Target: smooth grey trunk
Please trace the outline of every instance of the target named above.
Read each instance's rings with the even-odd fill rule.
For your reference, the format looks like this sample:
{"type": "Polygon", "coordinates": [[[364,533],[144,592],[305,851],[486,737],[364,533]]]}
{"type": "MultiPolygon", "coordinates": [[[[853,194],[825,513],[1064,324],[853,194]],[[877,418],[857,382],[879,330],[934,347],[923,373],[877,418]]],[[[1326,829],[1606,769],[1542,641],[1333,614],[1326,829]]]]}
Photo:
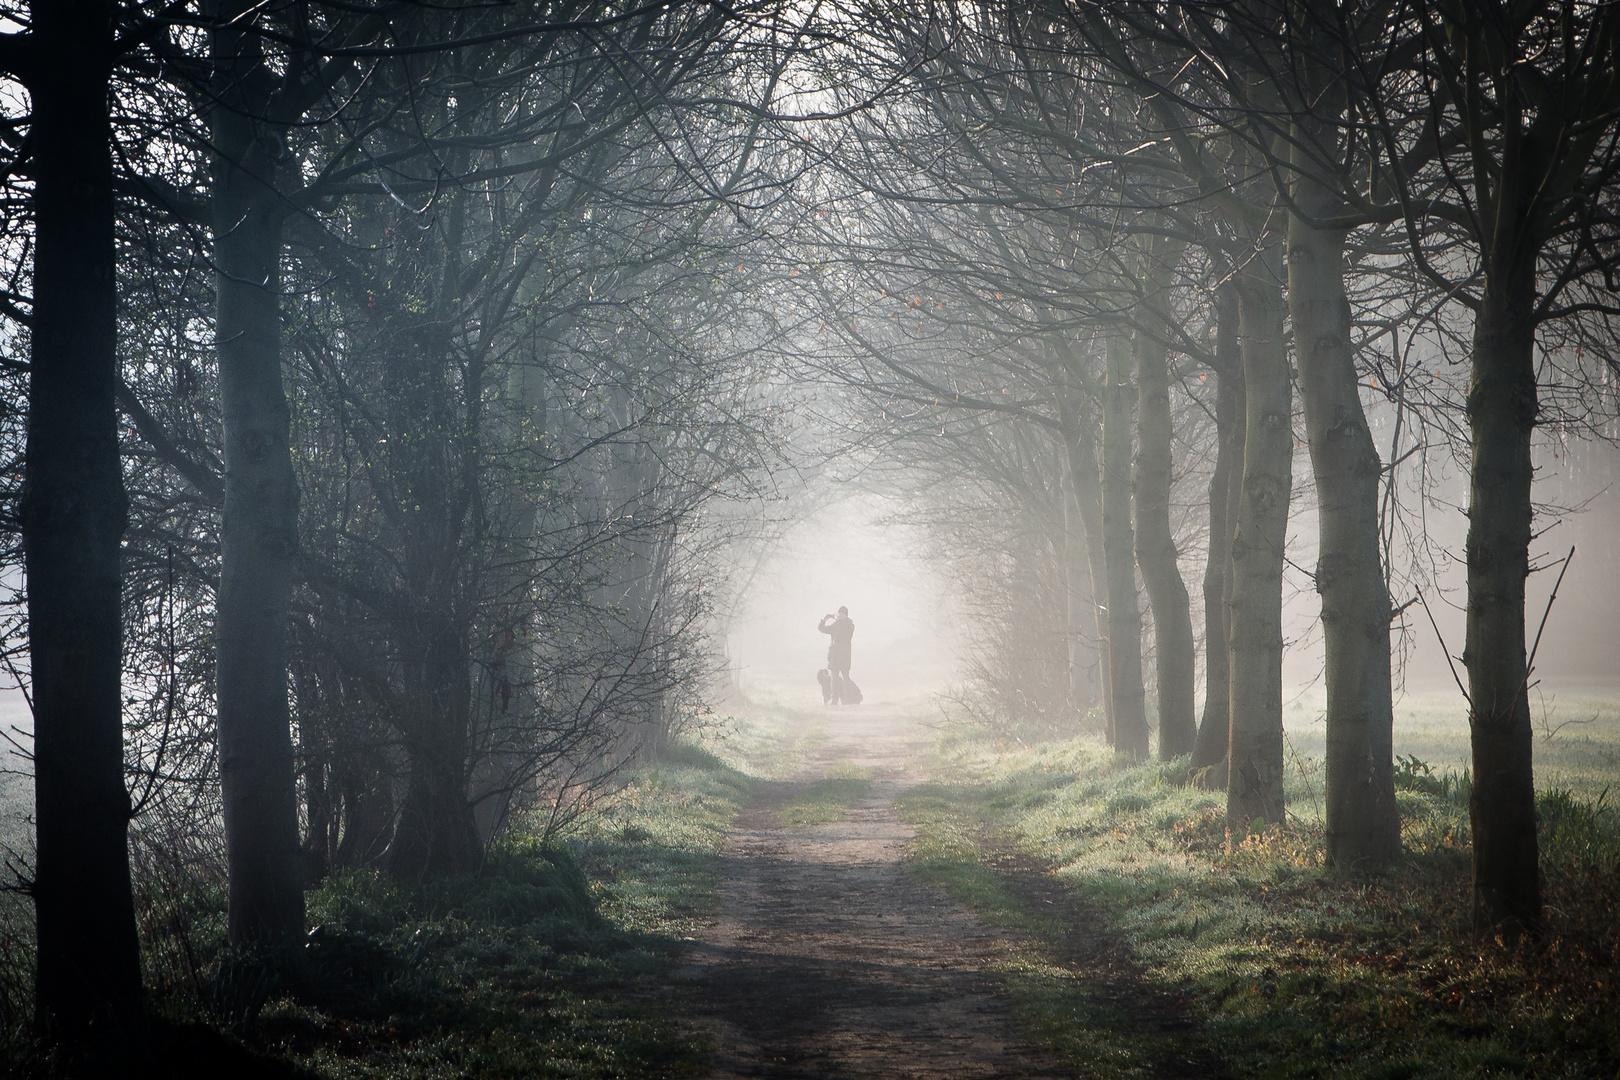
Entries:
{"type": "Polygon", "coordinates": [[[1242,486],[1232,544],[1228,821],[1230,828],[1246,830],[1252,822],[1282,823],[1284,810],[1281,663],[1282,658],[1281,601],[1293,447],[1291,415],[1292,390],[1284,332],[1280,238],[1268,236],[1237,278],[1245,392],[1245,445],[1242,486]]]}
{"type": "Polygon", "coordinates": [[[1487,253],[1484,290],[1476,317],[1471,384],[1467,401],[1473,448],[1466,557],[1468,570],[1465,663],[1468,672],[1473,771],[1470,805],[1474,869],[1474,920],[1480,933],[1499,931],[1513,938],[1540,925],[1541,909],[1525,631],[1525,590],[1532,533],[1532,434],[1539,409],[1534,358],[1535,257],[1504,243],[1487,253]]]}
{"type": "Polygon", "coordinates": [[[1148,317],[1134,335],[1133,351],[1138,383],[1138,447],[1135,480],[1135,549],[1153,615],[1159,721],[1159,757],[1165,761],[1193,751],[1197,733],[1195,715],[1195,649],[1188,590],[1180,572],[1170,518],[1173,426],[1169,392],[1168,352],[1163,336],[1173,258],[1158,250],[1159,263],[1148,270],[1150,294],[1141,306],[1148,317]]]}
{"type": "Polygon", "coordinates": [[[1102,521],[1107,588],[1110,694],[1114,707],[1114,747],[1119,751],[1141,760],[1149,754],[1149,734],[1145,713],[1145,689],[1142,674],[1142,620],[1137,592],[1131,498],[1131,459],[1132,455],[1131,406],[1135,398],[1131,384],[1131,349],[1128,337],[1115,333],[1108,337],[1106,348],[1106,374],[1103,391],[1103,446],[1102,521]]]}
{"type": "Polygon", "coordinates": [[[1230,717],[1231,545],[1241,495],[1245,424],[1245,400],[1239,326],[1239,300],[1234,286],[1224,285],[1217,294],[1216,399],[1217,455],[1209,490],[1210,541],[1203,585],[1206,635],[1206,697],[1190,770],[1209,770],[1200,781],[1204,786],[1224,788],[1230,717]]]}
{"type": "Polygon", "coordinates": [[[1083,532],[1095,637],[1098,648],[1100,693],[1104,709],[1104,734],[1109,745],[1114,745],[1116,726],[1110,678],[1112,652],[1107,631],[1107,575],[1099,469],[1092,439],[1072,415],[1064,426],[1068,461],[1067,475],[1073,506],[1083,532]]]}
{"type": "MultiPolygon", "coordinates": [[[[523,595],[533,581],[527,563],[539,530],[540,495],[548,467],[543,448],[547,432],[549,388],[539,356],[513,366],[506,381],[505,402],[507,407],[505,453],[516,473],[505,482],[494,517],[510,549],[490,591],[506,604],[523,595]]],[[[482,753],[472,773],[475,818],[480,841],[487,844],[507,822],[514,804],[514,776],[523,763],[520,755],[490,751],[475,742],[475,753],[482,753]]],[[[534,644],[518,641],[513,627],[506,628],[511,635],[489,660],[486,678],[495,682],[502,717],[494,717],[493,696],[488,723],[492,729],[505,725],[507,712],[523,709],[522,703],[511,701],[512,688],[531,681],[540,660],[534,644]]]]}
{"type": "Polygon", "coordinates": [[[1065,620],[1068,672],[1068,691],[1071,707],[1078,718],[1082,716],[1100,699],[1101,672],[1098,664],[1096,611],[1089,576],[1089,562],[1083,528],[1072,481],[1064,474],[1060,488],[1063,513],[1063,561],[1065,592],[1065,620]]]}
{"type": "MultiPolygon", "coordinates": [[[[286,637],[293,560],[297,547],[297,488],[290,453],[289,412],[281,371],[280,267],[283,211],[276,191],[279,145],[261,129],[268,104],[267,75],[256,38],[231,31],[215,31],[211,49],[222,89],[209,119],[213,144],[211,203],[216,274],[216,338],[225,453],[224,506],[221,534],[222,564],[216,614],[218,731],[229,890],[228,934],[232,942],[297,938],[303,934],[304,908],[293,753],[288,702],[286,637]]],[[[214,14],[225,19],[239,13],[234,8],[214,14]]]]}
{"type": "Polygon", "coordinates": [[[1327,131],[1303,131],[1295,150],[1299,171],[1288,228],[1288,297],[1310,453],[1318,498],[1319,554],[1314,582],[1322,601],[1326,695],[1326,841],[1328,862],[1341,867],[1373,870],[1391,864],[1400,854],[1400,820],[1393,783],[1390,635],[1391,607],[1380,554],[1379,499],[1382,463],[1371,436],[1358,389],[1349,303],[1344,288],[1344,231],[1314,228],[1302,214],[1319,221],[1343,211],[1342,202],[1310,175],[1315,163],[1304,159],[1309,136],[1327,138],[1327,131]]]}

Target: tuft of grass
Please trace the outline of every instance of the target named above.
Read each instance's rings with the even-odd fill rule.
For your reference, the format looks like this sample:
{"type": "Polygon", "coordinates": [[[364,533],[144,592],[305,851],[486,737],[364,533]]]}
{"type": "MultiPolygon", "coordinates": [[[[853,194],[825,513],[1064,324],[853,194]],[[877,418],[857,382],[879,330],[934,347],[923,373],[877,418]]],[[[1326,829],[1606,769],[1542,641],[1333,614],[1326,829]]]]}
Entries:
{"type": "Polygon", "coordinates": [[[591,880],[592,895],[602,916],[625,930],[670,938],[688,937],[715,912],[721,846],[733,816],[753,791],[756,779],[708,749],[687,744],[673,749],[592,813],[578,820],[564,841],[591,880]]]}
{"type": "Polygon", "coordinates": [[[783,827],[801,827],[834,822],[843,820],[845,811],[866,796],[869,789],[872,772],[870,768],[855,766],[847,762],[840,762],[827,769],[824,778],[810,785],[784,803],[778,812],[778,824],[783,827]]]}
{"type": "Polygon", "coordinates": [[[1542,859],[1546,863],[1565,872],[1564,876],[1586,872],[1602,876],[1613,876],[1620,868],[1620,818],[1609,798],[1609,789],[1604,789],[1595,800],[1583,800],[1566,789],[1555,788],[1540,794],[1537,805],[1542,859]]]}
{"type": "Polygon", "coordinates": [[[1286,828],[1226,829],[1223,795],[1177,783],[1184,762],[1132,764],[1115,760],[1094,742],[1077,741],[1015,750],[957,745],[951,759],[951,781],[913,790],[902,802],[902,815],[918,827],[911,868],[1025,938],[1008,969],[1014,1004],[1028,1029],[1089,1075],[1143,1077],[1188,1054],[1209,1054],[1234,1076],[1350,1078],[1404,1075],[1435,1077],[1550,1076],[1612,1078],[1620,1067],[1620,933],[1612,914],[1620,908],[1620,838],[1607,798],[1545,790],[1538,799],[1549,924],[1546,940],[1516,948],[1476,941],[1471,934],[1466,772],[1434,768],[1409,754],[1400,773],[1406,859],[1386,875],[1353,877],[1325,866],[1321,828],[1308,799],[1320,767],[1303,758],[1291,772],[1291,794],[1303,813],[1286,828]],[[1029,873],[1007,869],[1008,854],[1051,871],[1044,876],[1083,913],[1058,926],[1012,884],[1029,873]],[[1121,1023],[1110,1004],[1145,1000],[1184,1000],[1190,1026],[1121,1023]],[[1057,961],[1078,942],[1122,951],[1111,966],[1057,961]],[[1114,997],[1087,988],[1122,967],[1137,973],[1114,997]]]}

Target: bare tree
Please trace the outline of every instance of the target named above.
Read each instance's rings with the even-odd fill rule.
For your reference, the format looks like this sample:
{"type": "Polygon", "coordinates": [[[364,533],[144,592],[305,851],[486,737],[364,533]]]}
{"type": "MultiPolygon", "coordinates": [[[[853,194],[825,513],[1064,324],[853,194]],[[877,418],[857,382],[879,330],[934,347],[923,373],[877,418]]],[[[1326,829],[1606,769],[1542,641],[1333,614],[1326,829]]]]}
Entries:
{"type": "Polygon", "coordinates": [[[1412,195],[1417,183],[1390,154],[1391,174],[1408,211],[1413,259],[1474,314],[1468,412],[1472,453],[1468,541],[1468,607],[1465,651],[1474,761],[1471,815],[1473,830],[1475,924],[1481,932],[1515,936],[1541,923],[1524,599],[1533,536],[1531,438],[1541,411],[1535,340],[1540,327],[1585,313],[1612,314],[1616,309],[1605,294],[1579,295],[1588,279],[1614,283],[1612,190],[1620,167],[1615,121],[1620,120],[1620,8],[1572,3],[1449,5],[1420,13],[1424,50],[1417,69],[1455,203],[1429,212],[1456,222],[1475,252],[1467,273],[1454,274],[1428,257],[1412,195]]]}
{"type": "Polygon", "coordinates": [[[0,38],[0,67],[27,87],[31,102],[27,142],[33,181],[32,293],[26,319],[31,349],[25,482],[18,512],[26,557],[30,683],[34,716],[37,860],[31,887],[37,915],[37,1011],[43,1028],[74,1039],[98,1024],[115,1028],[133,1022],[140,1008],[140,975],[127,849],[130,800],[124,781],[120,669],[122,626],[120,541],[126,525],[127,502],[120,473],[115,405],[117,276],[109,89],[127,13],[121,3],[87,0],[81,3],[40,3],[7,15],[27,30],[0,38]]]}

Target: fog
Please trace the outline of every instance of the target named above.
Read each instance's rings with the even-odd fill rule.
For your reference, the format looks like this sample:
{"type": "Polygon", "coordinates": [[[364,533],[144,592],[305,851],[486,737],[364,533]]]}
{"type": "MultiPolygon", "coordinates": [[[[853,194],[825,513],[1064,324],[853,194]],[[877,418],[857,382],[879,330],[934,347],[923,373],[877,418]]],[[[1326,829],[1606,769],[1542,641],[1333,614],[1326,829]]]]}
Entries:
{"type": "MultiPolygon", "coordinates": [[[[925,555],[926,527],[894,522],[905,511],[902,502],[843,483],[821,480],[804,503],[814,508],[787,527],[749,577],[747,567],[736,571],[745,589],[724,641],[744,697],[767,695],[797,705],[820,703],[814,672],[824,664],[828,639],[815,630],[821,616],[847,605],[857,626],[852,674],[870,701],[914,700],[919,702],[961,679],[973,628],[947,572],[925,555]]],[[[1612,540],[1620,517],[1620,492],[1605,482],[1615,465],[1612,447],[1584,446],[1575,457],[1541,448],[1537,497],[1543,508],[1536,566],[1527,587],[1527,644],[1533,643],[1544,613],[1548,616],[1538,651],[1532,702],[1538,718],[1559,721],[1559,696],[1613,685],[1620,676],[1616,642],[1620,642],[1620,554],[1612,540]],[[1577,550],[1549,613],[1547,599],[1571,545],[1577,550]]],[[[1450,462],[1431,462],[1426,501],[1402,512],[1416,521],[1391,547],[1397,575],[1392,602],[1405,608],[1395,619],[1397,743],[1401,740],[1400,702],[1408,698],[1466,721],[1466,704],[1444,655],[1461,656],[1465,634],[1466,473],[1450,462]]],[[[1284,596],[1286,728],[1302,747],[1315,747],[1321,738],[1324,655],[1319,603],[1309,572],[1315,566],[1317,521],[1308,458],[1301,449],[1295,464],[1297,506],[1290,522],[1284,596]]],[[[1179,560],[1194,603],[1198,642],[1199,696],[1203,694],[1204,648],[1198,583],[1204,571],[1202,544],[1186,544],[1179,560]]],[[[1150,611],[1146,663],[1153,665],[1150,611]]]]}
{"type": "MultiPolygon", "coordinates": [[[[1538,629],[1542,636],[1533,658],[1542,694],[1609,685],[1620,679],[1620,548],[1615,541],[1620,524],[1620,490],[1611,483],[1620,457],[1614,447],[1592,442],[1571,449],[1544,442],[1538,446],[1535,498],[1539,508],[1531,550],[1533,571],[1526,585],[1526,647],[1535,647],[1538,629]],[[1576,550],[1560,585],[1557,580],[1572,547],[1576,550]]],[[[1459,711],[1465,704],[1445,655],[1451,653],[1457,675],[1466,678],[1460,659],[1465,645],[1467,489],[1466,468],[1450,461],[1431,461],[1426,494],[1421,506],[1414,498],[1401,512],[1406,520],[1391,549],[1393,604],[1402,610],[1393,624],[1398,683],[1415,693],[1455,693],[1459,711]]],[[[1317,518],[1312,501],[1304,504],[1291,518],[1284,602],[1285,632],[1284,679],[1293,694],[1308,693],[1319,684],[1323,665],[1320,604],[1307,571],[1315,566],[1317,518]]],[[[1296,462],[1295,479],[1309,482],[1309,461],[1302,453],[1296,462]]],[[[1200,557],[1182,561],[1191,582],[1203,571],[1200,557]]]]}
{"type": "Polygon", "coordinates": [[[729,657],[740,673],[743,693],[769,691],[797,702],[821,700],[814,672],[825,665],[828,637],[816,631],[820,617],[846,605],[856,626],[851,674],[869,701],[891,700],[937,689],[955,677],[960,647],[960,626],[944,577],[919,554],[922,538],[916,527],[886,522],[898,508],[882,496],[833,488],[818,499],[818,508],[792,525],[769,551],[747,589],[727,637],[729,657]]]}

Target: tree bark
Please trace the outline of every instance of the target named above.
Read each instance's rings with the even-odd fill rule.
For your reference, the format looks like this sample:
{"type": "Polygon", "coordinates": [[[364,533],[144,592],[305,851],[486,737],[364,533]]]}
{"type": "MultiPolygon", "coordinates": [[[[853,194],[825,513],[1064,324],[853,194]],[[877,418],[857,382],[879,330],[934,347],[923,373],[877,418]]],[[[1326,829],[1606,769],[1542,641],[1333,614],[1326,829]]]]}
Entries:
{"type": "Polygon", "coordinates": [[[1098,465],[1092,440],[1072,414],[1065,414],[1065,437],[1068,459],[1067,477],[1076,514],[1083,532],[1095,631],[1099,656],[1100,691],[1104,708],[1105,737],[1109,746],[1115,745],[1116,726],[1110,678],[1112,653],[1107,626],[1106,590],[1108,582],[1105,555],[1105,541],[1098,465]]]}
{"type": "MultiPolygon", "coordinates": [[[[210,119],[213,148],[211,201],[217,298],[216,338],[225,448],[225,499],[221,532],[222,566],[216,613],[218,726],[229,893],[228,931],[231,942],[296,938],[303,933],[304,910],[293,751],[290,733],[286,636],[293,559],[297,548],[297,488],[290,453],[289,411],[281,373],[280,267],[283,211],[276,189],[279,145],[267,127],[272,81],[253,35],[221,28],[213,33],[211,51],[220,88],[210,119]]],[[[231,4],[213,14],[223,23],[237,16],[244,5],[231,4]]]]}
{"type": "MultiPolygon", "coordinates": [[[[471,686],[465,633],[449,618],[423,632],[406,654],[415,654],[414,671],[407,682],[407,707],[415,714],[405,726],[410,776],[388,861],[390,874],[403,879],[418,880],[472,872],[480,863],[483,851],[473,807],[468,797],[471,686]]],[[[433,609],[449,611],[452,603],[446,598],[433,609]]]]}
{"type": "Polygon", "coordinates": [[[1145,759],[1150,751],[1141,658],[1142,619],[1138,602],[1131,503],[1131,404],[1134,398],[1131,386],[1131,349],[1128,339],[1118,333],[1109,336],[1106,348],[1106,375],[1103,393],[1103,470],[1102,510],[1107,587],[1110,695],[1114,705],[1115,749],[1134,758],[1145,759]]]}
{"type": "Polygon", "coordinates": [[[1480,932],[1501,931],[1511,938],[1540,925],[1541,913],[1525,633],[1525,584],[1529,569],[1528,548],[1532,533],[1532,434],[1539,409],[1534,358],[1535,255],[1499,238],[1494,250],[1486,249],[1485,285],[1474,331],[1472,376],[1467,402],[1473,449],[1466,558],[1468,570],[1465,663],[1468,672],[1473,764],[1470,810],[1473,844],[1475,925],[1480,932]]]}
{"type": "Polygon", "coordinates": [[[333,832],[334,821],[332,796],[324,762],[305,760],[302,770],[304,788],[307,829],[302,849],[304,881],[310,885],[320,884],[330,873],[332,868],[333,832]]]}
{"type": "Polygon", "coordinates": [[[36,1015],[42,1028],[63,1037],[133,1022],[140,1010],[140,968],[127,848],[131,803],[125,786],[121,702],[121,539],[128,518],[117,436],[116,276],[109,84],[116,13],[110,2],[34,3],[30,42],[38,67],[26,75],[32,98],[35,238],[29,410],[24,486],[19,512],[25,554],[34,727],[37,850],[32,893],[37,917],[36,1015]]]}
{"type": "Polygon", "coordinates": [[[1069,701],[1076,718],[1083,717],[1099,699],[1102,679],[1094,648],[1097,638],[1096,610],[1089,575],[1090,562],[1074,486],[1065,463],[1060,488],[1063,511],[1063,556],[1069,701]]]}
{"type": "Polygon", "coordinates": [[[1614,42],[1620,37],[1620,10],[1605,4],[1588,9],[1560,5],[1562,40],[1557,48],[1544,48],[1542,24],[1528,15],[1505,19],[1483,4],[1447,7],[1428,45],[1443,69],[1467,73],[1457,80],[1456,116],[1467,137],[1469,198],[1483,284],[1475,311],[1472,368],[1466,408],[1472,436],[1466,647],[1474,773],[1471,797],[1476,931],[1512,939],[1540,929],[1542,920],[1527,685],[1533,673],[1525,649],[1525,593],[1533,518],[1531,440],[1539,412],[1535,335],[1539,319],[1561,318],[1559,293],[1580,277],[1606,270],[1611,247],[1588,227],[1586,215],[1614,185],[1605,146],[1620,118],[1614,42]],[[1558,236],[1563,274],[1537,275],[1541,249],[1558,236]]]}
{"type": "MultiPolygon", "coordinates": [[[[1400,821],[1393,783],[1390,636],[1391,609],[1379,548],[1378,498],[1382,467],[1359,397],[1351,330],[1351,314],[1344,288],[1344,231],[1314,228],[1296,211],[1288,224],[1288,297],[1311,460],[1318,494],[1319,554],[1314,583],[1322,599],[1326,695],[1326,837],[1328,862],[1345,868],[1374,869],[1390,865],[1400,854],[1400,821]]],[[[1341,202],[1313,177],[1314,161],[1300,159],[1293,206],[1318,221],[1342,210],[1341,202]]],[[[1313,131],[1296,140],[1296,158],[1304,158],[1310,137],[1329,138],[1325,131],[1313,131]]]]}
{"type": "Polygon", "coordinates": [[[1202,783],[1211,787],[1226,787],[1224,769],[1216,769],[1226,760],[1230,725],[1230,639],[1232,571],[1231,560],[1232,535],[1241,495],[1245,424],[1245,401],[1239,327],[1239,299],[1234,287],[1226,285],[1217,294],[1216,399],[1217,455],[1209,492],[1210,539],[1203,587],[1206,633],[1206,696],[1190,770],[1211,769],[1202,783]]]}
{"type": "Polygon", "coordinates": [[[1284,813],[1281,669],[1282,650],[1281,596],[1293,447],[1291,415],[1292,389],[1283,328],[1284,303],[1281,290],[1280,242],[1269,237],[1238,276],[1240,327],[1246,397],[1245,444],[1242,487],[1232,545],[1228,822],[1233,829],[1247,829],[1254,820],[1280,824],[1284,813]]]}
{"type": "Polygon", "coordinates": [[[1159,758],[1166,761],[1192,751],[1196,740],[1195,701],[1195,651],[1188,592],[1177,563],[1177,552],[1170,524],[1170,491],[1172,472],[1172,429],[1167,349],[1159,331],[1167,306],[1168,276],[1173,266],[1157,265],[1149,270],[1151,294],[1143,305],[1154,333],[1140,327],[1134,335],[1133,352],[1138,381],[1138,421],[1139,443],[1135,482],[1135,548],[1153,615],[1159,719],[1159,758]]]}

